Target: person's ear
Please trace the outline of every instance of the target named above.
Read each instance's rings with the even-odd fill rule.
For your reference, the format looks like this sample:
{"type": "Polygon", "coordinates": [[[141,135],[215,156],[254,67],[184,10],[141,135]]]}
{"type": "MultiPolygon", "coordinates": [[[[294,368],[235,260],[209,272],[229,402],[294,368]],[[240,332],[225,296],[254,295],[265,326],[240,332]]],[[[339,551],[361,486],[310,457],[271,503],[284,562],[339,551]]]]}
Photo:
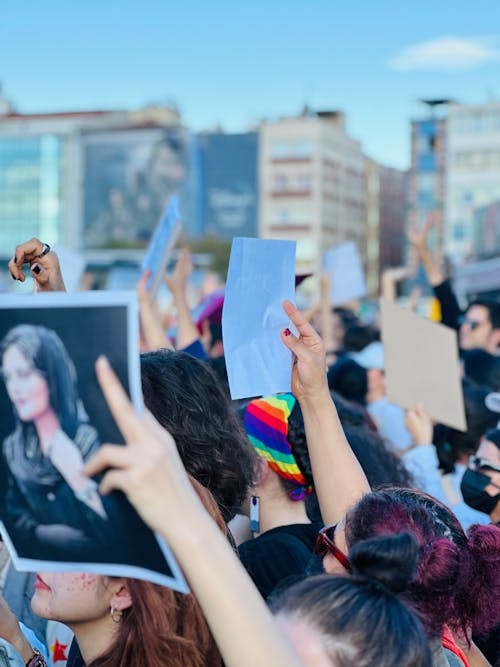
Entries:
{"type": "Polygon", "coordinates": [[[123,611],[131,607],[133,603],[132,597],[129,590],[127,585],[126,580],[118,580],[115,587],[114,585],[113,593],[110,600],[110,607],[118,611],[123,611]]]}
{"type": "Polygon", "coordinates": [[[491,337],[492,344],[491,345],[491,349],[496,351],[492,353],[495,354],[498,347],[500,347],[500,328],[496,328],[492,330],[491,337]]]}
{"type": "Polygon", "coordinates": [[[263,484],[267,478],[269,474],[270,470],[267,460],[262,456],[258,455],[257,476],[256,474],[257,479],[256,486],[263,484]]]}

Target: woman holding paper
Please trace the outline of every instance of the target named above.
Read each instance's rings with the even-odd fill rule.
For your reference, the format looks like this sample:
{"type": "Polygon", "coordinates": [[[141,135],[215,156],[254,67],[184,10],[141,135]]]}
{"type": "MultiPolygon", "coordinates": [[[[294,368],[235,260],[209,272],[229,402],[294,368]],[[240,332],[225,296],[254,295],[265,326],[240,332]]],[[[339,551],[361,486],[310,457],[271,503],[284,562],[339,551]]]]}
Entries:
{"type": "Polygon", "coordinates": [[[9,331],[0,344],[2,375],[14,412],[15,430],[3,441],[3,454],[6,465],[7,481],[2,518],[22,557],[47,558],[46,549],[57,545],[68,556],[81,554],[89,539],[85,535],[85,527],[92,528],[88,533],[105,530],[107,516],[95,482],[86,477],[82,471],[85,459],[95,452],[99,444],[96,431],[90,424],[78,394],[75,368],[62,342],[55,332],[42,326],[19,325],[9,331]]]}

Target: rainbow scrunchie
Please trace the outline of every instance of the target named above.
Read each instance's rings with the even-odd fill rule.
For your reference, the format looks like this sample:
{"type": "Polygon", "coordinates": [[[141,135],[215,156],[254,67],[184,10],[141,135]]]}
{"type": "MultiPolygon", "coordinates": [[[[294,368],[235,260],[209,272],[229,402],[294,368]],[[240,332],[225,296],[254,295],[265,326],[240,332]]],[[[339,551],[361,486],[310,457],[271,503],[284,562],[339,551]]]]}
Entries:
{"type": "Polygon", "coordinates": [[[284,479],[295,483],[298,487],[290,495],[291,500],[302,500],[312,490],[298,466],[287,438],[288,430],[288,420],[297,400],[291,393],[286,393],[251,401],[245,409],[244,420],[247,436],[259,455],[266,458],[271,469],[284,479]]]}

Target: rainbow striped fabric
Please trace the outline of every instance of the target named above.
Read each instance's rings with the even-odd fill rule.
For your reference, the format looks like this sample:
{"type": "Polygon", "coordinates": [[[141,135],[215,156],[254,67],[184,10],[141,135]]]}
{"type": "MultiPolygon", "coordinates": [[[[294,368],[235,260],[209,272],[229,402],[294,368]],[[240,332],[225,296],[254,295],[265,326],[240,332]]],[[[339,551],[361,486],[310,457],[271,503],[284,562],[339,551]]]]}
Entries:
{"type": "Polygon", "coordinates": [[[287,438],[288,430],[288,419],[296,402],[295,397],[290,393],[286,393],[251,401],[245,409],[244,422],[248,438],[258,453],[260,455],[267,459],[270,468],[282,478],[296,483],[300,487],[306,487],[307,483],[294,458],[291,446],[287,438]]]}

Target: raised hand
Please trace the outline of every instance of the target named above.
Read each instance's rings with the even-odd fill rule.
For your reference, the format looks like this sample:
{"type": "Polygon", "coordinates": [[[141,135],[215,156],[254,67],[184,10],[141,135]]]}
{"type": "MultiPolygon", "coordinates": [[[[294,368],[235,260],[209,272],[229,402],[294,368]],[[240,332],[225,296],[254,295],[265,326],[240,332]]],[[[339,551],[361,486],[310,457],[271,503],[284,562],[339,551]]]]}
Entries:
{"type": "Polygon", "coordinates": [[[282,342],[294,353],[294,361],[292,371],[292,392],[299,401],[308,398],[313,398],[328,391],[326,376],[326,368],[325,351],[323,341],[301,312],[289,301],[285,301],[282,308],[296,327],[300,335],[299,339],[287,329],[282,332],[282,342]]]}
{"type": "Polygon", "coordinates": [[[427,248],[427,241],[430,230],[434,227],[436,223],[436,219],[434,215],[429,214],[426,221],[422,227],[418,230],[415,228],[410,228],[407,233],[408,239],[413,246],[418,250],[423,248],[427,248]]]}
{"type": "Polygon", "coordinates": [[[410,433],[414,444],[419,445],[431,444],[433,435],[433,426],[430,418],[421,404],[420,404],[414,409],[410,409],[406,411],[405,422],[406,427],[410,433]]]}
{"type": "Polygon", "coordinates": [[[31,275],[33,276],[35,287],[35,291],[45,292],[52,291],[65,291],[65,287],[58,259],[56,253],[50,250],[49,245],[42,243],[37,237],[16,246],[13,257],[8,264],[9,270],[13,279],[25,282],[26,276],[23,270],[24,265],[29,264],[31,275]]]}
{"type": "Polygon", "coordinates": [[[193,266],[190,253],[187,248],[181,248],[176,265],[173,272],[165,276],[165,281],[168,287],[173,294],[176,294],[180,292],[184,292],[189,279],[193,270],[193,266]]]}

